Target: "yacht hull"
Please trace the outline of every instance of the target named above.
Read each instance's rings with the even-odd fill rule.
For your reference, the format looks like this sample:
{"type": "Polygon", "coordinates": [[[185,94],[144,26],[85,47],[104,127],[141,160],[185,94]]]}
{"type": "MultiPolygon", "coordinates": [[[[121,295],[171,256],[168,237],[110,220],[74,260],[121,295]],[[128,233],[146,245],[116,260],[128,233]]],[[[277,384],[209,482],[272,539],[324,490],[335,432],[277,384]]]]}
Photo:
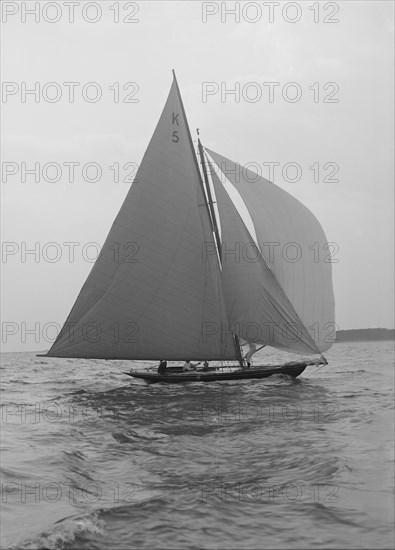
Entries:
{"type": "Polygon", "coordinates": [[[298,377],[310,363],[302,362],[295,363],[291,365],[269,366],[257,366],[252,368],[228,370],[221,368],[215,369],[210,369],[210,371],[178,372],[171,371],[165,374],[160,374],[153,372],[132,371],[123,373],[131,377],[144,380],[150,383],[156,383],[160,382],[167,383],[206,382],[235,380],[256,379],[266,378],[278,374],[287,375],[294,378],[298,377]]]}

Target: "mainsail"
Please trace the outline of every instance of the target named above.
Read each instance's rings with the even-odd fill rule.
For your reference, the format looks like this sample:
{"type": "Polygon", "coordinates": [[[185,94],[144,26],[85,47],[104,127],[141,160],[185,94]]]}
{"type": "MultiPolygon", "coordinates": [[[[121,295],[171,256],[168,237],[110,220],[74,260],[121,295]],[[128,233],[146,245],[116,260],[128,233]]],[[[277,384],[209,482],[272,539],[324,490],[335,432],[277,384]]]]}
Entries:
{"type": "Polygon", "coordinates": [[[228,325],[220,278],[220,270],[217,255],[210,255],[202,261],[202,246],[215,247],[207,207],[201,184],[200,175],[176,80],[174,79],[166,104],[132,185],[107,237],[100,256],[94,265],[59,335],[49,352],[48,356],[126,359],[161,359],[174,360],[197,359],[232,359],[236,357],[233,338],[224,338],[220,327],[228,325]]]}
{"type": "MultiPolygon", "coordinates": [[[[287,298],[298,318],[311,335],[310,346],[303,336],[299,342],[322,353],[332,345],[335,330],[334,315],[334,299],[331,272],[331,264],[328,255],[327,239],[318,221],[306,207],[292,196],[274,184],[232,161],[206,148],[216,165],[218,172],[223,174],[237,190],[246,205],[254,225],[259,247],[266,264],[274,276],[276,282],[287,298]],[[317,249],[321,253],[317,258],[317,249]]],[[[258,266],[265,271],[263,262],[258,262],[256,266],[250,265],[251,278],[256,286],[260,284],[256,279],[258,266]]],[[[268,299],[278,299],[280,295],[277,288],[275,294],[270,290],[265,280],[264,285],[269,294],[268,299]]],[[[285,313],[283,324],[291,310],[289,306],[281,313],[285,313]]],[[[236,237],[232,235],[228,237],[231,243],[236,237]]],[[[246,228],[241,228],[239,223],[239,231],[247,232],[246,228]]],[[[218,178],[213,177],[214,185],[218,178]]],[[[245,237],[240,240],[245,242],[245,237]]]]}
{"type": "Polygon", "coordinates": [[[245,341],[269,345],[289,352],[315,354],[320,352],[271,270],[270,270],[230,197],[218,177],[210,162],[210,171],[215,192],[221,225],[222,254],[222,283],[229,322],[235,333],[245,341]]]}

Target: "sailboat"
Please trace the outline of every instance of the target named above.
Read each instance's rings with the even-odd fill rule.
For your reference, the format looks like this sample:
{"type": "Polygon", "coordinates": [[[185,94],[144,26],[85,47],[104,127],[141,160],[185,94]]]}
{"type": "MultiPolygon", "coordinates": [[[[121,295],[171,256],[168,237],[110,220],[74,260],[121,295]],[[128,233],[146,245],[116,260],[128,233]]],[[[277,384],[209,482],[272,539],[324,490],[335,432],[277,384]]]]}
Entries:
{"type": "Polygon", "coordinates": [[[101,252],[85,282],[66,321],[46,356],[51,357],[140,361],[150,360],[216,362],[221,365],[185,373],[180,366],[171,366],[163,375],[152,369],[136,368],[124,374],[151,382],[181,382],[263,378],[280,373],[294,377],[299,376],[308,365],[327,363],[322,354],[332,345],[327,333],[334,325],[334,300],[331,275],[331,264],[316,260],[313,247],[324,247],[327,241],[319,222],[305,206],[281,188],[223,156],[204,147],[199,138],[197,145],[199,159],[192,139],[174,70],[173,81],[166,103],[132,185],[110,230],[101,252]],[[250,365],[256,345],[273,347],[288,352],[316,357],[278,365],[250,365]],[[249,214],[253,226],[244,220],[230,190],[237,191],[249,214]],[[250,346],[250,361],[246,362],[241,344],[250,346]],[[298,251],[298,261],[289,253],[298,251]]]}

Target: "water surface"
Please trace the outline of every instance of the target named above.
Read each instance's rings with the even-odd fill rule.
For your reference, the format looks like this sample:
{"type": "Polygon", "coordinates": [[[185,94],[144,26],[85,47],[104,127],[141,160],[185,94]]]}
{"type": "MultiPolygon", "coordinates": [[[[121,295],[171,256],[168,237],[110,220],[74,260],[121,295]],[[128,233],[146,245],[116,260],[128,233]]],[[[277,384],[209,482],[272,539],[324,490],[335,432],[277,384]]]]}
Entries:
{"type": "MultiPolygon", "coordinates": [[[[14,353],[2,355],[2,547],[23,549],[192,548],[216,549],[289,548],[393,548],[393,425],[394,415],[393,342],[363,342],[335,344],[327,355],[330,365],[319,370],[312,366],[297,380],[280,377],[249,381],[176,385],[149,385],[121,374],[132,366],[128,362],[41,358],[32,353],[14,353]]],[[[262,350],[259,355],[273,363],[285,356],[275,351],[262,350]]]]}

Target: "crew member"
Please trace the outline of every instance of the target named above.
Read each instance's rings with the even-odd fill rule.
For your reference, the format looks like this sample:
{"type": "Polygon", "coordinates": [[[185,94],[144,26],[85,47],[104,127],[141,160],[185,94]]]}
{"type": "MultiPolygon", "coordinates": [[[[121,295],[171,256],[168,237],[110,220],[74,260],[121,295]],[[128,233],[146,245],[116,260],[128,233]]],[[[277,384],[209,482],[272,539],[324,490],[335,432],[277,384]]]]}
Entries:
{"type": "Polygon", "coordinates": [[[201,364],[200,363],[200,362],[193,364],[190,360],[186,360],[183,366],[183,371],[191,371],[196,369],[197,365],[201,364]]]}
{"type": "Polygon", "coordinates": [[[166,375],[167,361],[163,360],[162,360],[161,360],[157,370],[158,374],[164,375],[165,373],[166,375]]]}

